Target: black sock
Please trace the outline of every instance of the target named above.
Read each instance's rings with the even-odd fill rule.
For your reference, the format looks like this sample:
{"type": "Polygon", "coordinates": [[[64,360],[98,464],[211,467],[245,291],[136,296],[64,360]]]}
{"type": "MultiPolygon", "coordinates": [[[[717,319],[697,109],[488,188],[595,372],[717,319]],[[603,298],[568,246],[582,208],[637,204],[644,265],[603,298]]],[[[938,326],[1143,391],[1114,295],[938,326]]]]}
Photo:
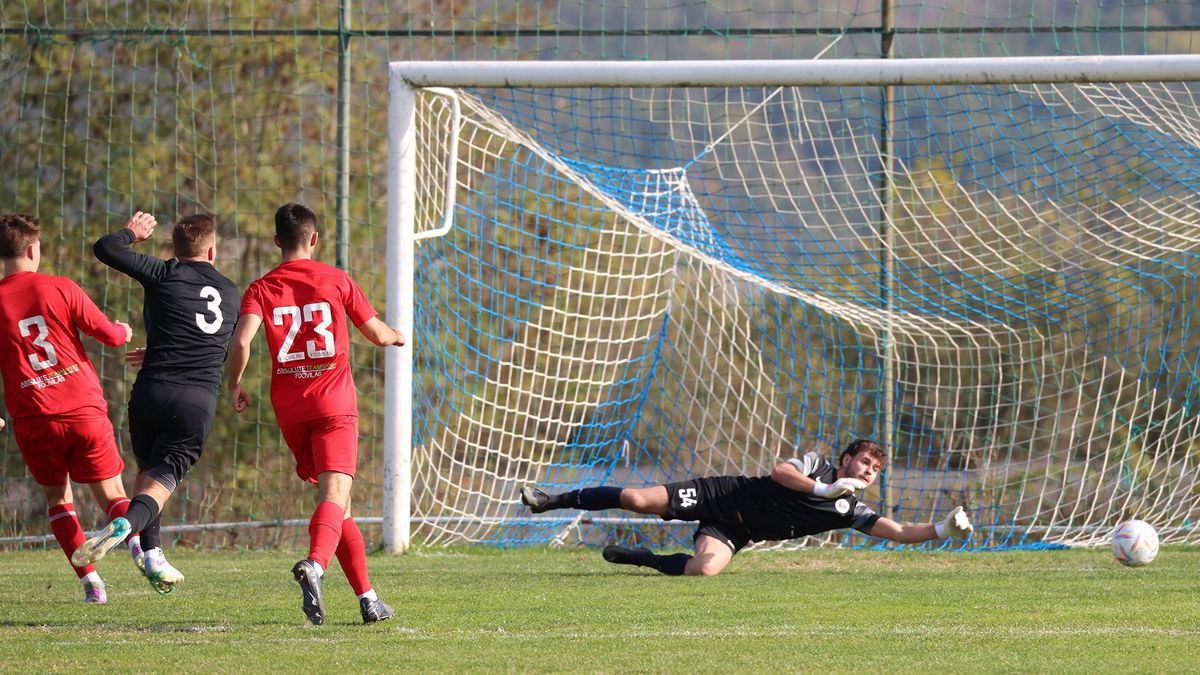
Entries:
{"type": "Polygon", "coordinates": [[[141,545],[143,550],[148,550],[152,548],[161,548],[160,523],[161,525],[161,511],[141,530],[141,545]]]}
{"type": "Polygon", "coordinates": [[[592,511],[620,508],[620,495],[624,488],[607,486],[602,486],[591,488],[584,488],[557,495],[552,498],[552,508],[573,508],[592,511]]]}
{"type": "Polygon", "coordinates": [[[651,567],[666,575],[673,576],[679,576],[684,574],[686,563],[693,557],[685,553],[677,553],[669,555],[655,555],[648,565],[643,565],[651,567]]]}
{"type": "MultiPolygon", "coordinates": [[[[140,494],[132,499],[129,507],[124,517],[130,522],[132,532],[141,532],[152,521],[156,520],[160,512],[157,502],[147,495],[140,494]]],[[[143,540],[142,546],[143,550],[149,548],[143,540]]]]}

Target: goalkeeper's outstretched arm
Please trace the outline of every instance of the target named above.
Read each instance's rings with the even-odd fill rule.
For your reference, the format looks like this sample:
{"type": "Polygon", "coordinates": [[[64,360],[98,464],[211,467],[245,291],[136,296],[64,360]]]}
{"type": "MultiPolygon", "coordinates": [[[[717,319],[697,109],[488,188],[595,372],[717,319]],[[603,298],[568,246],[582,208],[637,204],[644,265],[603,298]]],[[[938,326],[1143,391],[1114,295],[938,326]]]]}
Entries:
{"type": "Polygon", "coordinates": [[[878,537],[901,543],[919,543],[948,537],[967,538],[973,531],[973,526],[962,507],[958,506],[953,509],[944,520],[934,523],[917,524],[907,523],[903,524],[884,517],[878,519],[869,534],[878,537]]]}

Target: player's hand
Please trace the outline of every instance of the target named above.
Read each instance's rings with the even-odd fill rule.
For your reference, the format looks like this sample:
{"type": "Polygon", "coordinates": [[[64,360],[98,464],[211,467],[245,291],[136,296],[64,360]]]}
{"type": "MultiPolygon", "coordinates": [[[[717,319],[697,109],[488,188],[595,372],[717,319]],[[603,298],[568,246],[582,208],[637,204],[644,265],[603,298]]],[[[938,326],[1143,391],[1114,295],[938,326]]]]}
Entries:
{"type": "Polygon", "coordinates": [[[392,329],[394,333],[394,339],[390,346],[402,346],[406,343],[405,338],[401,331],[393,327],[392,329]]]}
{"type": "Polygon", "coordinates": [[[124,330],[125,337],[123,342],[127,344],[131,341],[133,333],[131,326],[129,324],[119,321],[114,321],[114,324],[120,327],[124,330]]]}
{"type": "Polygon", "coordinates": [[[131,230],[135,236],[135,242],[140,242],[149,239],[157,225],[156,219],[153,215],[137,211],[126,224],[125,228],[131,230]]]}
{"type": "Polygon", "coordinates": [[[233,386],[230,391],[233,407],[236,412],[241,413],[251,405],[251,400],[246,390],[239,384],[233,386]]]}
{"type": "Polygon", "coordinates": [[[943,538],[947,536],[952,536],[958,538],[965,538],[973,532],[973,526],[964,510],[962,506],[956,506],[948,515],[944,521],[936,524],[935,528],[939,537],[943,538]]]}
{"type": "Polygon", "coordinates": [[[144,363],[146,348],[142,347],[143,348],[136,348],[125,353],[125,356],[127,365],[134,368],[140,368],[144,363]]]}
{"type": "Polygon", "coordinates": [[[830,484],[823,483],[817,480],[812,491],[815,496],[828,499],[832,499],[848,495],[853,495],[858,491],[865,489],[866,483],[859,479],[846,477],[848,478],[841,478],[830,484]]]}
{"type": "Polygon", "coordinates": [[[6,423],[3,418],[0,418],[0,430],[3,430],[4,426],[5,428],[6,423]]]}

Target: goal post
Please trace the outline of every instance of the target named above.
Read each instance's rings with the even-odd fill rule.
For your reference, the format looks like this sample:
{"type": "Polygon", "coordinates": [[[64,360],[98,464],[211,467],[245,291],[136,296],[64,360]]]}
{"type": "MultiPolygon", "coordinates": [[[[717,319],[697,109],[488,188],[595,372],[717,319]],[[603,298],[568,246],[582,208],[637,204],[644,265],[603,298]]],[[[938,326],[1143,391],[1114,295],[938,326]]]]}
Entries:
{"type": "MultiPolygon", "coordinates": [[[[1136,516],[1155,524],[1166,541],[1200,541],[1200,438],[1197,341],[1190,336],[1200,267],[1200,114],[1196,113],[1200,55],[795,61],[527,62],[392,62],[388,143],[388,317],[409,340],[386,357],[383,537],[387,551],[405,551],[416,531],[428,542],[685,541],[686,530],[651,519],[569,512],[532,518],[517,504],[516,489],[529,482],[561,490],[599,482],[640,486],[717,473],[766,473],[777,459],[814,449],[830,459],[854,436],[873,436],[889,449],[888,484],[897,496],[884,515],[922,521],[963,503],[980,528],[970,548],[1063,546],[1104,542],[1116,518],[1136,516]],[[901,87],[891,152],[879,153],[882,94],[883,85],[901,87]]],[[[836,533],[818,541],[862,545],[864,538],[836,533]]]]}

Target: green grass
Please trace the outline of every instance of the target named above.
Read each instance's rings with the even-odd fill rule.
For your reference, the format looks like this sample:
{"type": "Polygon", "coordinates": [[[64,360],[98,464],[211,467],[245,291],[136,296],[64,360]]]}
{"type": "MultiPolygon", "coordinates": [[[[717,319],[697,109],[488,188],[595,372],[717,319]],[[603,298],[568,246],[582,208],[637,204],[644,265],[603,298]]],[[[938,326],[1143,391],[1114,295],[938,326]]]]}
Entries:
{"type": "Polygon", "coordinates": [[[395,621],[361,626],[355,599],[336,566],[326,580],[327,625],[315,628],[302,621],[298,590],[289,573],[296,552],[174,552],[172,558],[189,579],[172,597],[157,597],[119,550],[101,564],[111,594],[108,606],[88,606],[59,552],[0,553],[0,669],[25,671],[353,672],[408,671],[856,671],[1022,671],[1161,672],[1194,669],[1200,661],[1200,548],[1166,548],[1151,567],[1121,568],[1102,550],[958,554],[829,550],[741,554],[724,574],[710,579],[667,578],[651,572],[605,564],[595,550],[423,550],[403,557],[370,556],[375,588],[399,611],[395,621]]]}

